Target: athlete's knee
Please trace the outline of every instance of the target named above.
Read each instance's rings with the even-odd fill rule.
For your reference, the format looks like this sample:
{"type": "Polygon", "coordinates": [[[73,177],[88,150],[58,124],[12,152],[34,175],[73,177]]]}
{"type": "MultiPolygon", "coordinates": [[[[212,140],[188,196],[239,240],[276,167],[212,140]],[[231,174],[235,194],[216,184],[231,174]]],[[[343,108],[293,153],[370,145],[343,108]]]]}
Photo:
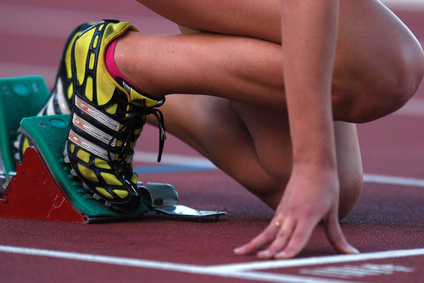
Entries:
{"type": "Polygon", "coordinates": [[[415,61],[405,56],[401,56],[377,72],[366,72],[340,84],[336,83],[333,87],[333,108],[336,119],[357,123],[362,123],[372,121],[392,113],[398,110],[407,103],[416,92],[424,76],[424,56],[415,56],[415,61]]]}
{"type": "Polygon", "coordinates": [[[358,122],[367,122],[375,120],[388,115],[402,108],[412,97],[415,93],[419,85],[417,79],[413,78],[407,70],[398,69],[393,72],[390,77],[383,81],[374,84],[374,87],[371,87],[363,92],[364,101],[360,102],[364,108],[363,117],[358,117],[358,122]]]}
{"type": "Polygon", "coordinates": [[[424,56],[421,50],[420,52],[415,52],[415,56],[399,56],[391,66],[388,71],[386,81],[383,77],[381,81],[375,85],[377,86],[376,90],[380,93],[373,92],[368,94],[376,101],[383,106],[381,114],[383,116],[391,113],[399,109],[403,106],[413,97],[422,81],[424,73],[424,56]]]}

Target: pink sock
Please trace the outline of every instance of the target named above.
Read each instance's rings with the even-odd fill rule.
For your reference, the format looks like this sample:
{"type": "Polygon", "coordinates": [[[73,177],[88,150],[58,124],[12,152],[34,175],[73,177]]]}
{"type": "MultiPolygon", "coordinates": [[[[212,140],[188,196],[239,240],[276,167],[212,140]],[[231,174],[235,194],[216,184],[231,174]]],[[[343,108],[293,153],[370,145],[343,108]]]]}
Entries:
{"type": "Polygon", "coordinates": [[[136,90],[141,93],[144,93],[136,87],[132,82],[123,75],[117,66],[115,61],[114,58],[114,52],[117,42],[118,39],[116,39],[108,46],[106,52],[105,57],[105,61],[106,67],[111,76],[115,79],[115,80],[119,78],[123,80],[136,90]]]}

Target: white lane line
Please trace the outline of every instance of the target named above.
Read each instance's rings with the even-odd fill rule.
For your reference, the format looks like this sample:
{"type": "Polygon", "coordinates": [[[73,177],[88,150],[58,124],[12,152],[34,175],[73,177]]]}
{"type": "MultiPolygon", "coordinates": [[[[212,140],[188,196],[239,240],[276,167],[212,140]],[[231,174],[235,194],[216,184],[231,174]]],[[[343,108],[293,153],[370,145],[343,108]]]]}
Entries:
{"type": "Polygon", "coordinates": [[[424,9],[424,4],[423,0],[379,0],[390,8],[395,9],[424,9]]]}
{"type": "Polygon", "coordinates": [[[64,259],[97,263],[101,263],[124,266],[153,269],[196,274],[213,276],[228,277],[241,279],[256,280],[271,282],[300,282],[323,283],[330,282],[335,283],[348,281],[338,281],[325,279],[320,279],[307,276],[300,276],[279,274],[260,272],[249,272],[245,270],[241,271],[229,268],[218,270],[212,267],[195,265],[165,262],[128,258],[79,253],[30,248],[7,246],[0,245],[0,252],[17,254],[21,254],[33,256],[39,256],[64,259]]]}
{"type": "Polygon", "coordinates": [[[397,115],[398,115],[414,117],[424,117],[424,99],[413,98],[400,109],[392,114],[397,115]]]}
{"type": "Polygon", "coordinates": [[[131,266],[136,267],[153,268],[157,269],[174,270],[178,269],[179,270],[187,272],[193,272],[197,271],[198,266],[181,264],[177,264],[164,262],[118,257],[100,255],[69,252],[41,249],[20,247],[8,246],[0,245],[0,252],[38,256],[66,259],[100,263],[107,263],[115,265],[131,266]]]}
{"type": "MultiPolygon", "coordinates": [[[[218,169],[212,162],[207,159],[203,157],[186,156],[182,155],[172,154],[163,154],[160,164],[173,165],[184,165],[194,167],[204,168],[205,170],[218,169]]],[[[134,161],[158,164],[157,161],[157,153],[148,152],[142,151],[136,151],[134,155],[133,160],[134,161]]]]}
{"type": "Polygon", "coordinates": [[[243,263],[219,265],[205,266],[175,263],[139,259],[69,252],[30,248],[9,246],[0,245],[0,252],[65,259],[125,266],[163,270],[224,277],[229,277],[242,279],[257,280],[272,282],[311,282],[315,283],[328,282],[347,282],[345,281],[332,281],[310,277],[272,273],[268,272],[258,272],[258,270],[267,270],[281,268],[324,265],[329,264],[375,260],[400,258],[416,256],[424,256],[424,249],[398,250],[381,252],[367,253],[356,255],[339,255],[299,259],[266,261],[243,263]]]}
{"type": "Polygon", "coordinates": [[[375,183],[393,185],[409,186],[414,187],[424,187],[424,179],[411,178],[401,177],[388,176],[384,175],[368,174],[364,174],[364,182],[375,183]]]}
{"type": "Polygon", "coordinates": [[[256,281],[277,282],[282,282],[305,283],[354,283],[354,281],[346,281],[336,280],[325,278],[321,278],[302,276],[282,274],[265,272],[247,271],[229,271],[227,272],[221,271],[217,273],[215,270],[210,271],[208,270],[209,275],[217,275],[223,277],[228,277],[240,279],[252,280],[256,281]]]}
{"type": "Polygon", "coordinates": [[[398,250],[378,252],[357,254],[358,255],[340,255],[317,257],[296,259],[286,260],[264,261],[247,263],[231,264],[211,266],[209,269],[219,272],[219,271],[228,269],[241,271],[246,270],[257,270],[283,268],[305,266],[314,266],[328,264],[351,262],[355,262],[373,260],[390,259],[417,256],[424,256],[424,249],[411,249],[409,250],[398,250]]]}

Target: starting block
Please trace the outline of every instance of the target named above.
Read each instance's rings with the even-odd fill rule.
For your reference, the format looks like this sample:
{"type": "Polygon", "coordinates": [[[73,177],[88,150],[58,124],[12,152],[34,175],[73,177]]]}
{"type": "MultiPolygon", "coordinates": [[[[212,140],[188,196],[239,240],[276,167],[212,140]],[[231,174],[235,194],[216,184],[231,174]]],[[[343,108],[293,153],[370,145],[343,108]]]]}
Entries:
{"type": "MultiPolygon", "coordinates": [[[[122,213],[111,210],[93,198],[83,189],[79,180],[70,174],[70,166],[64,162],[63,156],[70,119],[70,115],[55,115],[51,116],[35,116],[23,118],[20,124],[20,132],[34,142],[34,146],[26,150],[21,164],[13,166],[4,162],[6,155],[9,160],[14,157],[10,153],[16,134],[11,134],[1,137],[0,152],[3,156],[0,161],[0,182],[3,187],[2,199],[0,199],[0,217],[7,217],[85,223],[103,222],[142,217],[148,213],[153,212],[154,214],[165,215],[179,219],[200,220],[212,217],[216,218],[227,213],[220,211],[205,211],[193,209],[182,205],[178,205],[178,193],[172,185],[159,183],[146,183],[145,187],[141,182],[138,184],[143,193],[143,200],[138,210],[131,213],[122,213]],[[12,171],[16,168],[16,172],[12,171]]],[[[6,120],[12,120],[6,112],[3,108],[7,105],[13,105],[13,103],[5,104],[2,97],[0,103],[0,121],[4,122],[0,127],[0,132],[7,131],[12,132],[13,125],[7,124],[5,127],[6,120]]],[[[15,93],[9,93],[8,100],[13,99],[15,93]]]]}
{"type": "Polygon", "coordinates": [[[36,76],[27,76],[29,77],[8,78],[0,79],[0,175],[4,177],[0,179],[0,193],[6,186],[9,180],[9,177],[14,175],[16,171],[16,162],[15,155],[17,151],[13,144],[18,135],[19,122],[25,117],[35,116],[46,102],[50,95],[46,84],[42,77],[36,76]]]}

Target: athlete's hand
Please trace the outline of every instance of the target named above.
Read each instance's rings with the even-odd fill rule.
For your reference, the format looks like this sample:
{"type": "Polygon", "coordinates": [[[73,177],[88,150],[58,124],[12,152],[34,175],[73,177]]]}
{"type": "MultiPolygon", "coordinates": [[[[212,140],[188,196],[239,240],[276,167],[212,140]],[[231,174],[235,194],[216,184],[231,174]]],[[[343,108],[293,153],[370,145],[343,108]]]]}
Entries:
{"type": "Polygon", "coordinates": [[[349,245],[342,232],[338,221],[339,187],[337,173],[330,170],[312,170],[309,168],[306,170],[300,170],[294,171],[279,205],[271,222],[264,231],[247,244],[234,250],[235,254],[242,255],[256,253],[259,258],[263,259],[278,258],[276,259],[290,258],[295,256],[304,248],[316,226],[322,221],[325,228],[328,239],[332,245],[339,253],[352,254],[359,253],[356,249],[349,245]]]}

